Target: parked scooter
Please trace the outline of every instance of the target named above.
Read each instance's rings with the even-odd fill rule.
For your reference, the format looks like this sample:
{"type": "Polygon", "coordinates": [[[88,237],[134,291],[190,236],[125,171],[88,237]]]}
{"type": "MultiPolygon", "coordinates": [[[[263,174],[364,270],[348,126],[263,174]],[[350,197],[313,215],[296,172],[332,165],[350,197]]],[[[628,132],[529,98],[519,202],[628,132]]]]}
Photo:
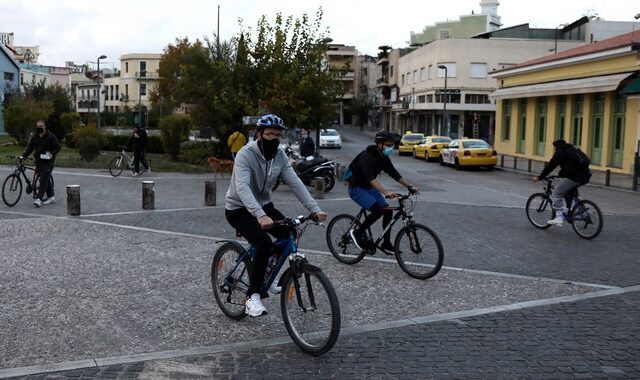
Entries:
{"type": "MultiPolygon", "coordinates": [[[[328,192],[335,186],[335,161],[322,157],[311,156],[304,158],[300,157],[290,146],[286,146],[284,150],[291,161],[294,169],[304,184],[308,186],[312,186],[313,180],[317,177],[324,177],[325,185],[324,192],[328,192]]],[[[276,190],[280,183],[285,183],[280,176],[271,190],[276,190]]]]}

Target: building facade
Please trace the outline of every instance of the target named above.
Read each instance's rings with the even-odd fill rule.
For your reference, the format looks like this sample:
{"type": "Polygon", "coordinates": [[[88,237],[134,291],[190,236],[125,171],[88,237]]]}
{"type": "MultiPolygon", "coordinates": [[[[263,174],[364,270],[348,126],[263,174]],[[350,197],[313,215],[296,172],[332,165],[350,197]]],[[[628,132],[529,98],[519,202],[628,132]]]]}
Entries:
{"type": "Polygon", "coordinates": [[[341,44],[329,44],[326,56],[330,67],[334,69],[340,70],[342,74],[339,80],[344,92],[336,101],[336,113],[333,123],[340,126],[353,124],[352,101],[358,95],[359,79],[358,52],[354,46],[348,46],[341,44]]]}
{"type": "Polygon", "coordinates": [[[609,170],[614,173],[631,174],[634,169],[634,155],[640,143],[640,30],[519,64],[492,74],[498,83],[498,89],[490,95],[497,102],[495,147],[500,153],[540,161],[548,161],[553,154],[552,142],[557,139],[563,139],[579,147],[590,156],[593,170],[609,170]]]}

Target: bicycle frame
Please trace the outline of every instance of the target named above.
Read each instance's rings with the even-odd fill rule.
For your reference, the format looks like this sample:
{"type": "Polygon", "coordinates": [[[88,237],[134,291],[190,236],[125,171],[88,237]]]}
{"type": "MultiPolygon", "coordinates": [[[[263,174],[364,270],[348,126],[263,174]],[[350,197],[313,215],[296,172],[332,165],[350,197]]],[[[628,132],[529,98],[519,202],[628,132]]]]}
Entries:
{"type": "Polygon", "coordinates": [[[19,162],[15,170],[14,169],[14,173],[18,176],[22,175],[26,185],[25,191],[28,194],[33,193],[35,197],[35,184],[38,177],[38,173],[36,168],[26,166],[23,162],[19,162]],[[30,180],[27,174],[27,170],[33,171],[33,175],[32,175],[30,180]]]}
{"type": "MultiPolygon", "coordinates": [[[[398,202],[398,206],[389,206],[386,208],[393,211],[397,211],[389,224],[374,241],[375,248],[383,250],[379,246],[384,237],[385,233],[390,230],[396,224],[398,220],[402,218],[405,226],[412,224],[413,212],[406,212],[404,205],[404,201],[409,198],[404,196],[399,195],[398,202]]],[[[366,209],[362,208],[357,215],[355,220],[358,222],[365,219],[369,215],[366,209]]],[[[367,230],[370,236],[373,237],[370,226],[367,230]]]]}

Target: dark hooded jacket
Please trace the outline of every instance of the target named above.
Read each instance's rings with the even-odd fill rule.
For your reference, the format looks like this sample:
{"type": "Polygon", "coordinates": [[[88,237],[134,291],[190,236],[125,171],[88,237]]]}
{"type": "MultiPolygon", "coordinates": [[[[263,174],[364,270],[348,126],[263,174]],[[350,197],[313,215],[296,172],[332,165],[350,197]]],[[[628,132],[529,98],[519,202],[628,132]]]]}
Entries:
{"type": "Polygon", "coordinates": [[[397,181],[401,178],[401,176],[393,165],[389,157],[381,153],[378,149],[376,145],[370,145],[354,159],[350,165],[352,171],[352,175],[349,179],[349,187],[359,187],[367,189],[372,189],[371,181],[375,179],[380,173],[382,170],[392,178],[397,181]]]}
{"type": "Polygon", "coordinates": [[[551,173],[556,167],[560,166],[561,168],[558,176],[566,178],[584,185],[589,182],[591,175],[589,168],[589,163],[580,162],[579,155],[575,146],[565,142],[558,145],[552,158],[550,161],[538,177],[541,180],[551,173]]]}

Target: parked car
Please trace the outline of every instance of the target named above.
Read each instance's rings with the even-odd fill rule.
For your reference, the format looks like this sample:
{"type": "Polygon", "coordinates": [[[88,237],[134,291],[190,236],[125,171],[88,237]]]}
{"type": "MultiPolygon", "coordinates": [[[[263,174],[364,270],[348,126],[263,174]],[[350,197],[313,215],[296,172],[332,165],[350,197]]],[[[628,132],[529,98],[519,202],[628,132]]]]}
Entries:
{"type": "Polygon", "coordinates": [[[320,134],[319,146],[322,148],[341,148],[341,138],[339,133],[334,129],[321,129],[320,134]]]}
{"type": "Polygon", "coordinates": [[[451,141],[451,138],[444,136],[427,136],[418,144],[414,146],[413,157],[416,158],[422,158],[428,161],[439,158],[441,149],[448,145],[451,141]]]}
{"type": "Polygon", "coordinates": [[[421,142],[424,138],[424,134],[418,133],[407,132],[402,138],[398,149],[399,155],[408,154],[413,154],[413,147],[421,142]]]}
{"type": "Polygon", "coordinates": [[[488,170],[492,170],[497,163],[497,153],[495,149],[482,139],[459,139],[451,141],[441,152],[439,160],[441,165],[450,164],[459,170],[465,167],[472,166],[485,166],[488,170]]]}

